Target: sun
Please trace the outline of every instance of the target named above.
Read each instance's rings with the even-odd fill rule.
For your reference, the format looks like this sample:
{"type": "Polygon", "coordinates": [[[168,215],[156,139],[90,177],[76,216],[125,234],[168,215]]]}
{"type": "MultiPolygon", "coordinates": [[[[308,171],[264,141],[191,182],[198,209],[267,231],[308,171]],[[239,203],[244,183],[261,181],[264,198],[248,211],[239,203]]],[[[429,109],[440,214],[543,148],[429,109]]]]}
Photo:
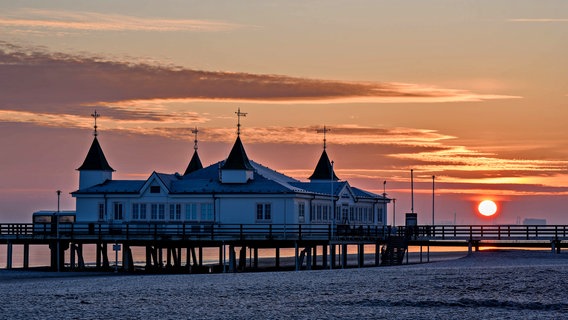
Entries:
{"type": "Polygon", "coordinates": [[[478,209],[479,213],[485,216],[493,216],[497,211],[497,206],[495,202],[491,200],[485,200],[481,202],[480,202],[478,206],[478,209]]]}

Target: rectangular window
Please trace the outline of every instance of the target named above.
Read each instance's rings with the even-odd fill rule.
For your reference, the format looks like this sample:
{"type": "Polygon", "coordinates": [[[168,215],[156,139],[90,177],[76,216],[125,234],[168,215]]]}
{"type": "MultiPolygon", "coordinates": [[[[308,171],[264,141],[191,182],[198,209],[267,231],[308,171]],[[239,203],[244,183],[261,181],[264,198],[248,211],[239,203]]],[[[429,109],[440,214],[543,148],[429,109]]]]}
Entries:
{"type": "Polygon", "coordinates": [[[113,204],[114,210],[113,209],[114,216],[114,220],[122,220],[123,218],[123,204],[118,202],[114,202],[113,204]]]}
{"type": "Polygon", "coordinates": [[[322,217],[322,207],[321,205],[317,205],[316,218],[317,221],[321,221],[322,217]]]}
{"type": "Polygon", "coordinates": [[[132,203],[132,220],[139,220],[139,205],[138,203],[134,203],[133,205],[132,203]]]}
{"type": "Polygon", "coordinates": [[[271,204],[269,203],[264,203],[266,204],[258,203],[256,209],[256,218],[257,222],[267,222],[271,220],[272,219],[271,204]]]}
{"type": "Polygon", "coordinates": [[[202,203],[201,206],[201,221],[212,221],[213,219],[213,215],[212,204],[210,203],[202,203]]]}
{"type": "Polygon", "coordinates": [[[98,216],[100,221],[106,220],[105,219],[105,207],[104,203],[99,203],[98,206],[98,216]]]}
{"type": "Polygon", "coordinates": [[[181,220],[181,204],[176,204],[175,207],[175,220],[181,220]]]}
{"type": "Polygon", "coordinates": [[[147,216],[147,205],[145,204],[140,204],[140,220],[146,220],[147,216]]]}
{"type": "Polygon", "coordinates": [[[186,204],[186,220],[191,221],[196,221],[197,219],[197,204],[193,203],[189,204],[186,204]]]}
{"type": "Polygon", "coordinates": [[[160,186],[150,186],[150,193],[160,193],[160,191],[161,193],[160,186]]]}
{"type": "Polygon", "coordinates": [[[264,209],[265,207],[264,219],[267,220],[271,220],[271,204],[265,204],[264,209]]]}
{"type": "Polygon", "coordinates": [[[329,207],[327,206],[323,206],[323,219],[324,221],[328,221],[328,211],[329,207]]]}
{"type": "Polygon", "coordinates": [[[156,204],[151,204],[151,220],[156,220],[157,218],[158,209],[158,205],[156,204]]]}
{"type": "Polygon", "coordinates": [[[159,208],[158,214],[159,212],[158,216],[158,219],[161,220],[165,220],[165,205],[163,204],[159,204],[158,210],[159,208]]]}
{"type": "Polygon", "coordinates": [[[174,220],[175,218],[175,204],[170,204],[169,207],[169,220],[174,220]]]}
{"type": "Polygon", "coordinates": [[[305,204],[303,203],[299,203],[298,208],[298,219],[299,223],[304,223],[305,221],[305,204]]]}

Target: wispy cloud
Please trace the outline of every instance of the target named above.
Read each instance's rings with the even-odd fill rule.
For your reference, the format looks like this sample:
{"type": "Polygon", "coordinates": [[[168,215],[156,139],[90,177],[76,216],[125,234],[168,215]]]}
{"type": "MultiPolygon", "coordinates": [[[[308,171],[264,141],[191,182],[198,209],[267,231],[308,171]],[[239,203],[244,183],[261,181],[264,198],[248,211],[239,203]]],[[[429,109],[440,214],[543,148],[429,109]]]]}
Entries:
{"type": "Polygon", "coordinates": [[[478,94],[468,91],[410,84],[370,82],[353,82],[319,79],[311,79],[278,75],[201,71],[180,67],[118,61],[111,61],[103,57],[91,57],[58,53],[50,53],[40,49],[24,48],[5,43],[0,43],[0,92],[0,108],[25,111],[52,112],[72,106],[126,104],[133,108],[141,104],[150,105],[155,101],[157,106],[167,101],[240,101],[270,103],[341,103],[346,101],[359,102],[446,102],[517,98],[511,96],[478,94]]]}
{"type": "Polygon", "coordinates": [[[506,21],[511,22],[526,22],[541,23],[545,23],[564,22],[568,22],[568,19],[554,18],[517,18],[515,19],[509,19],[506,21]]]}
{"type": "Polygon", "coordinates": [[[47,29],[60,30],[101,31],[154,31],[163,32],[180,31],[203,32],[228,31],[244,27],[243,25],[219,21],[192,19],[167,19],[138,17],[125,15],[100,13],[96,12],[64,11],[27,9],[26,8],[17,12],[0,14],[0,26],[18,28],[27,28],[33,30],[43,30],[47,29]]]}

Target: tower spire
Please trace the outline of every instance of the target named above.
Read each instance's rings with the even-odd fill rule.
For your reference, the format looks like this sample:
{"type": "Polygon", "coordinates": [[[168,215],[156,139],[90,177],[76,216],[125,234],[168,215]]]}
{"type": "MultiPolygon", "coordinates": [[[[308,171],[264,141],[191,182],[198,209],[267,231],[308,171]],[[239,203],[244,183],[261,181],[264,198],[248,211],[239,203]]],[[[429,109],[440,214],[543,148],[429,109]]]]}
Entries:
{"type": "Polygon", "coordinates": [[[97,124],[97,118],[100,117],[100,114],[95,110],[93,114],[90,115],[94,118],[94,131],[93,135],[96,137],[98,136],[97,127],[98,129],[97,124]]]}
{"type": "Polygon", "coordinates": [[[197,151],[198,149],[198,133],[199,131],[197,127],[196,127],[190,131],[194,134],[194,150],[197,151]]]}
{"type": "Polygon", "coordinates": [[[240,120],[241,116],[244,117],[246,117],[247,113],[241,112],[239,107],[237,112],[235,112],[238,118],[237,131],[237,135],[240,136],[240,126],[241,128],[240,120]]]}
{"type": "Polygon", "coordinates": [[[324,125],[323,129],[317,129],[316,132],[319,133],[323,133],[323,149],[326,150],[326,133],[332,130],[330,129],[329,129],[324,125]]]}
{"type": "Polygon", "coordinates": [[[197,151],[198,149],[198,133],[199,131],[197,127],[193,128],[195,129],[191,129],[191,131],[194,135],[194,152],[192,157],[184,173],[184,176],[198,170],[202,169],[203,167],[197,151]]]}

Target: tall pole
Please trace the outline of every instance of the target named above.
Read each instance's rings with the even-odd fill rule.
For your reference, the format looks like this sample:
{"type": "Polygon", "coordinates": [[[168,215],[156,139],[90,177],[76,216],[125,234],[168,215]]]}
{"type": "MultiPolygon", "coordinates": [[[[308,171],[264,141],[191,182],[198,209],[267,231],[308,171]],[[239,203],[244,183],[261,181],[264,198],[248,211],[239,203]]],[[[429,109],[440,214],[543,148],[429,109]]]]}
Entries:
{"type": "Polygon", "coordinates": [[[396,226],[395,218],[396,216],[396,198],[393,198],[393,227],[396,226]]]}
{"type": "Polygon", "coordinates": [[[413,182],[413,169],[411,169],[411,213],[414,213],[414,195],[413,191],[414,187],[413,182]]]}
{"type": "Polygon", "coordinates": [[[61,190],[58,190],[56,191],[57,195],[57,211],[59,214],[60,210],[60,196],[62,192],[61,190]]]}
{"type": "Polygon", "coordinates": [[[59,220],[60,204],[60,200],[61,190],[56,190],[57,196],[57,214],[55,215],[56,229],[56,244],[57,255],[56,253],[57,258],[57,262],[56,264],[57,268],[57,272],[60,272],[60,249],[59,228],[59,220]]]}
{"type": "Polygon", "coordinates": [[[434,227],[435,223],[435,177],[436,176],[432,175],[432,224],[434,227]]]}
{"type": "MultiPolygon", "coordinates": [[[[334,190],[333,186],[334,178],[334,161],[331,161],[331,165],[330,184],[330,194],[331,210],[330,215],[331,213],[331,229],[330,250],[330,254],[329,252],[330,257],[329,261],[330,265],[330,269],[331,271],[333,265],[332,258],[333,257],[332,252],[333,248],[332,241],[334,235],[335,217],[334,199],[333,194],[334,190]]],[[[324,145],[325,147],[325,143],[324,141],[324,145]]],[[[324,133],[325,135],[325,130],[324,133]]]]}

